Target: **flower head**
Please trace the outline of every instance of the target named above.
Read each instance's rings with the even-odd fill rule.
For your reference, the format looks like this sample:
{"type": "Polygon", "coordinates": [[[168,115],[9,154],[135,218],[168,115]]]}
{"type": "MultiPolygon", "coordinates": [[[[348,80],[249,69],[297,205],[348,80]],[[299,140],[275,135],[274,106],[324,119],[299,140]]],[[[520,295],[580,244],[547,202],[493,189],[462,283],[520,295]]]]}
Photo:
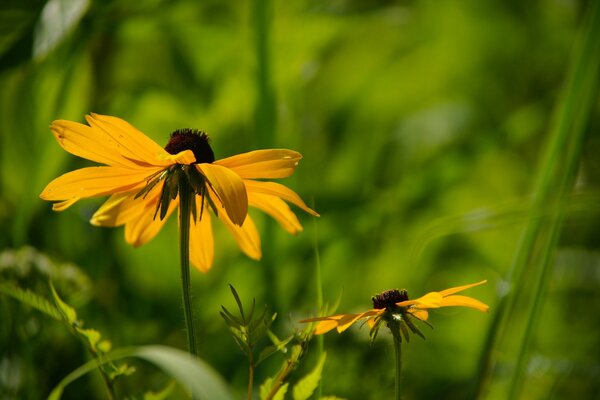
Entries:
{"type": "Polygon", "coordinates": [[[261,257],[260,238],[254,223],[248,213],[248,206],[256,207],[276,219],[292,235],[303,229],[286,202],[293,204],[313,215],[319,215],[309,208],[295,192],[280,184],[255,179],[284,178],[292,174],[302,156],[293,150],[279,149],[254,151],[216,160],[207,135],[202,132],[190,129],[183,129],[173,132],[167,145],[163,148],[127,122],[116,117],[92,114],[85,117],[89,125],[63,120],[53,121],[51,130],[60,145],[71,154],[105,165],[79,169],[65,174],[51,181],[39,196],[45,200],[54,201],[53,210],[63,211],[81,199],[109,195],[109,199],[95,212],[90,221],[93,225],[114,227],[125,225],[125,238],[128,243],[139,246],[151,240],[160,230],[168,218],[178,208],[180,184],[190,185],[193,194],[190,236],[190,260],[203,273],[210,269],[214,255],[210,210],[229,230],[244,253],[255,260],[261,257]]]}
{"type": "Polygon", "coordinates": [[[365,320],[370,329],[371,340],[374,340],[382,322],[386,322],[390,329],[400,329],[406,340],[409,341],[409,330],[419,336],[424,337],[412,321],[412,317],[426,323],[428,316],[428,309],[452,306],[460,306],[472,308],[488,313],[489,307],[478,300],[467,296],[454,294],[470,288],[488,282],[485,280],[477,283],[456,287],[437,292],[431,292],[415,300],[409,300],[408,291],[395,289],[385,291],[372,297],[373,309],[357,314],[343,314],[307,319],[299,322],[318,322],[313,333],[317,335],[323,334],[335,328],[341,333],[358,321],[365,320]]]}

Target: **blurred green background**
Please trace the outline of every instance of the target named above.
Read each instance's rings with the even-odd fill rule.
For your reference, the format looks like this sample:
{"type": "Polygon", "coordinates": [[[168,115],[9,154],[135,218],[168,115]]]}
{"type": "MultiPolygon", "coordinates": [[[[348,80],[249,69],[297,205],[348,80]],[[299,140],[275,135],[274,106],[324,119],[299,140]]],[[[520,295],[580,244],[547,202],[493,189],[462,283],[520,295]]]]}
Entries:
{"type": "MultiPolygon", "coordinates": [[[[264,253],[261,263],[246,259],[223,227],[215,224],[216,260],[206,276],[192,270],[194,302],[202,358],[216,368],[242,398],[247,380],[246,362],[219,315],[220,305],[235,309],[227,283],[233,284],[247,304],[253,298],[279,315],[274,328],[282,337],[300,326],[295,321],[317,314],[315,279],[315,246],[318,242],[325,302],[340,300],[338,312],[355,312],[371,308],[370,296],[390,288],[407,288],[411,297],[488,278],[488,284],[467,292],[491,305],[490,315],[459,309],[443,309],[430,313],[434,330],[424,327],[427,341],[416,338],[404,347],[404,399],[475,399],[478,378],[483,384],[479,398],[504,399],[515,358],[511,321],[528,320],[532,316],[510,314],[496,352],[497,362],[484,372],[479,365],[499,298],[506,292],[506,276],[517,251],[520,232],[532,219],[543,219],[547,212],[531,213],[527,206],[571,62],[577,35],[588,11],[587,1],[443,1],[343,0],[169,1],[3,0],[0,11],[0,278],[47,296],[49,277],[89,327],[98,328],[115,346],[163,344],[185,349],[185,333],[181,314],[177,224],[171,220],[155,240],[137,250],[125,244],[122,229],[93,228],[87,221],[104,199],[84,201],[59,214],[37,196],[53,177],[91,163],[62,151],[47,127],[55,118],[81,121],[89,111],[122,117],[162,145],[176,128],[191,127],[208,131],[217,159],[259,148],[291,148],[305,156],[293,177],[281,181],[295,190],[322,215],[317,221],[297,210],[305,231],[294,238],[256,212],[264,253]]],[[[567,211],[559,242],[553,249],[551,267],[527,360],[521,399],[594,398],[600,393],[600,224],[598,218],[600,155],[598,99],[597,94],[575,173],[575,197],[567,211]]],[[[86,351],[62,326],[2,295],[0,309],[0,398],[43,399],[59,380],[87,360],[86,351]]],[[[350,399],[382,399],[392,397],[394,375],[390,336],[383,333],[370,348],[367,327],[325,337],[326,362],[322,382],[323,393],[350,399]]],[[[122,381],[122,390],[132,395],[161,387],[168,379],[152,368],[138,367],[138,372],[122,381]]],[[[100,377],[93,374],[73,383],[63,398],[105,398],[100,377]]],[[[257,370],[257,385],[275,372],[282,359],[277,356],[257,370]]],[[[301,372],[314,366],[316,344],[312,342],[301,372]]]]}

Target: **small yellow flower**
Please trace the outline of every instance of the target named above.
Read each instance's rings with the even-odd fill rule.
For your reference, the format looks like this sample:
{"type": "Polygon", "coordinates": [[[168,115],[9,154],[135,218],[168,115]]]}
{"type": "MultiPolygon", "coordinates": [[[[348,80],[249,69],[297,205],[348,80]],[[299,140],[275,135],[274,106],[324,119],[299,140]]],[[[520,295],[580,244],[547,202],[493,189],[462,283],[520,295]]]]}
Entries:
{"type": "Polygon", "coordinates": [[[426,323],[428,316],[428,309],[452,306],[460,306],[472,308],[488,313],[489,307],[478,300],[467,296],[454,294],[470,288],[488,282],[485,280],[477,283],[456,287],[437,292],[431,292],[415,300],[409,300],[406,290],[392,289],[377,295],[372,298],[374,308],[365,312],[357,314],[344,314],[308,319],[299,322],[318,322],[313,333],[317,335],[323,334],[335,328],[340,334],[358,321],[365,319],[371,330],[371,336],[374,340],[381,321],[392,321],[398,322],[406,339],[408,342],[408,333],[407,326],[413,333],[423,336],[410,319],[414,317],[426,323]]]}
{"type": "Polygon", "coordinates": [[[56,202],[53,206],[54,211],[63,211],[81,199],[109,195],[109,199],[96,211],[90,222],[95,225],[112,227],[125,225],[125,240],[134,246],[139,246],[151,240],[159,231],[179,203],[177,187],[179,179],[188,179],[195,195],[192,204],[192,221],[190,231],[190,259],[197,269],[207,273],[213,262],[214,248],[210,214],[207,210],[212,210],[233,235],[242,251],[252,259],[261,258],[260,236],[248,212],[248,206],[256,207],[276,219],[286,231],[295,234],[303,229],[286,202],[292,203],[314,216],[319,215],[309,208],[295,192],[278,183],[255,180],[288,177],[293,173],[302,155],[294,151],[283,149],[259,150],[241,154],[219,160],[215,159],[206,134],[194,130],[184,129],[173,132],[167,145],[163,148],[127,122],[116,117],[93,114],[86,117],[89,126],[65,120],[53,121],[51,130],[59,144],[71,154],[106,165],[83,168],[65,174],[51,181],[39,196],[43,199],[56,202]]]}

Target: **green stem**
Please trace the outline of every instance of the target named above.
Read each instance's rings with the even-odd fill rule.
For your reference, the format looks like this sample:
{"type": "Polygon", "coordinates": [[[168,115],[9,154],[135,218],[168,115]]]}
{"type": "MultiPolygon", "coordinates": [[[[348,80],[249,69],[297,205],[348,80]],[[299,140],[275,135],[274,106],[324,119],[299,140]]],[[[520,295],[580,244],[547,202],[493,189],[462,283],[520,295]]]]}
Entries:
{"type": "MultiPolygon", "coordinates": [[[[314,239],[315,261],[315,281],[317,309],[319,312],[323,312],[323,294],[321,272],[320,253],[318,243],[318,231],[316,218],[313,218],[314,228],[314,239]]],[[[318,335],[316,339],[317,341],[317,347],[318,359],[321,359],[324,352],[324,335],[318,335]]],[[[316,393],[316,398],[319,399],[322,397],[322,380],[319,380],[319,382],[316,393]]],[[[315,210],[314,199],[311,205],[315,210]]]]}
{"type": "Polygon", "coordinates": [[[395,400],[401,400],[401,377],[402,361],[401,338],[401,334],[399,329],[391,329],[393,338],[395,359],[395,400]]]}
{"type": "Polygon", "coordinates": [[[180,260],[181,270],[182,298],[184,313],[184,317],[187,334],[188,350],[193,356],[198,356],[194,329],[190,289],[189,243],[189,236],[191,212],[191,204],[194,194],[184,173],[181,173],[179,184],[180,212],[179,216],[180,238],[180,260]]]}
{"type": "Polygon", "coordinates": [[[249,369],[248,388],[248,400],[252,400],[253,385],[254,373],[254,362],[251,358],[249,365],[249,369]]]}

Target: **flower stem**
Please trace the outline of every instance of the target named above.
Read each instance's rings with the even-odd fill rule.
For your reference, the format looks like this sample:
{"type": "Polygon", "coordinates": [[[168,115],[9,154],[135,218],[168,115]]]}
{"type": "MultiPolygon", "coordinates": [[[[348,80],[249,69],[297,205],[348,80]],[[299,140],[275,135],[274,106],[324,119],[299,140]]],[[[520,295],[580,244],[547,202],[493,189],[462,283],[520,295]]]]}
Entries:
{"type": "Polygon", "coordinates": [[[402,361],[401,338],[401,334],[399,329],[391,329],[393,338],[395,359],[395,400],[401,400],[401,377],[402,361]]]}
{"type": "Polygon", "coordinates": [[[252,400],[253,384],[254,374],[254,370],[255,364],[254,366],[254,362],[251,358],[249,365],[249,369],[248,388],[248,400],[252,400]]]}
{"type": "Polygon", "coordinates": [[[182,298],[184,313],[184,317],[187,334],[188,350],[193,356],[198,356],[193,320],[190,289],[189,245],[189,236],[191,212],[191,204],[194,195],[184,173],[180,175],[179,185],[180,213],[179,212],[180,242],[180,260],[181,270],[182,298]]]}

